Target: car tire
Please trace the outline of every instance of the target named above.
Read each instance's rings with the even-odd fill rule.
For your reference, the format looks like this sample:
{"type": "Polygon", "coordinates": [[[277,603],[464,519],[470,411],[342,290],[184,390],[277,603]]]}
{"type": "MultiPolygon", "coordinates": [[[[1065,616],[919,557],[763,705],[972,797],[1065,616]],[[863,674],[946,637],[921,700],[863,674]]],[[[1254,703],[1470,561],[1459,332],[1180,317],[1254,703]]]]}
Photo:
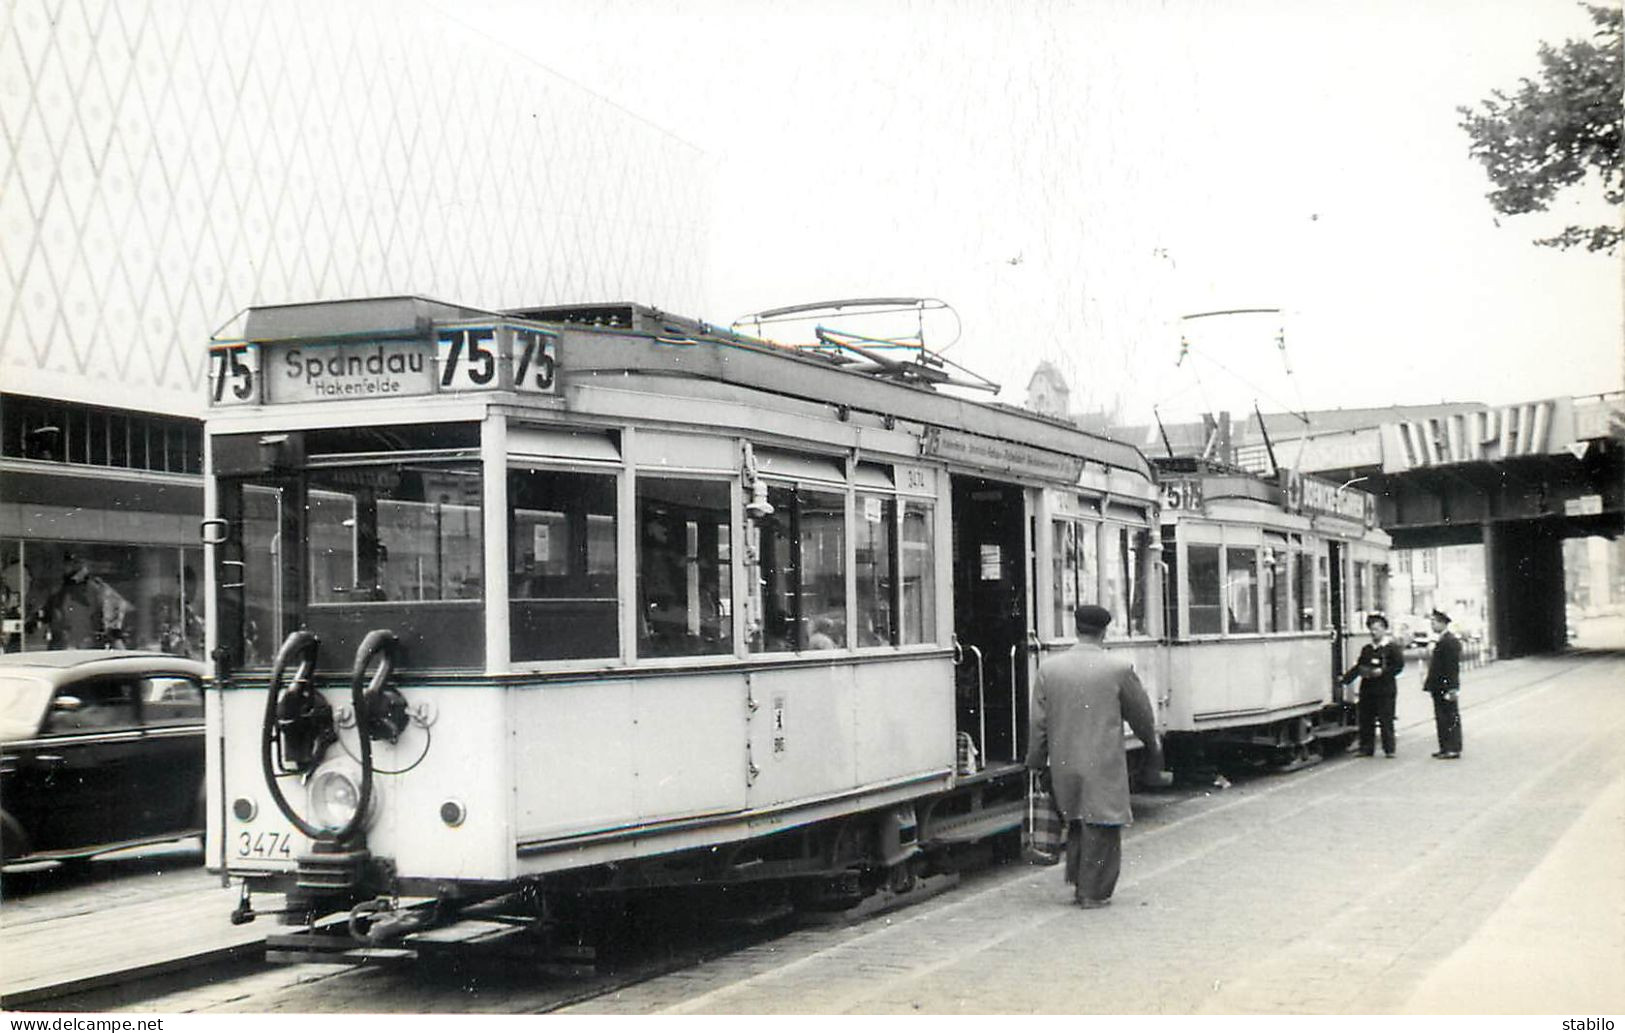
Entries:
{"type": "Polygon", "coordinates": [[[14,859],[27,856],[32,850],[31,840],[21,824],[10,814],[0,809],[0,863],[9,863],[14,859]]]}

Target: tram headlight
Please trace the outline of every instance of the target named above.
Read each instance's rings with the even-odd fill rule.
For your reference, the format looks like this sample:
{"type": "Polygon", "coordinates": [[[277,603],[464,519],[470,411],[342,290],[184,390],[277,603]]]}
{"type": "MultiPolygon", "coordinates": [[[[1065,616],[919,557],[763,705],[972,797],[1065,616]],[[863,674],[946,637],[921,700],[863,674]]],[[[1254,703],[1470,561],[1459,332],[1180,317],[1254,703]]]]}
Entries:
{"type": "Polygon", "coordinates": [[[317,773],[310,782],[307,791],[309,810],[313,823],[327,831],[336,831],[348,825],[354,817],[360,804],[360,790],[357,780],[346,770],[335,768],[328,768],[317,773]]]}

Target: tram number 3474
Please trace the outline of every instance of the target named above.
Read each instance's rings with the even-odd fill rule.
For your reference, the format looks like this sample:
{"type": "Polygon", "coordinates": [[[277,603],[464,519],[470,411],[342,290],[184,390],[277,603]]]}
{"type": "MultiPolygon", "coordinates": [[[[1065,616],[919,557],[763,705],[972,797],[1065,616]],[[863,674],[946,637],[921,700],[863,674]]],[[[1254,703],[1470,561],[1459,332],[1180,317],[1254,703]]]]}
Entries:
{"type": "Polygon", "coordinates": [[[238,834],[236,845],[237,856],[245,858],[292,859],[292,833],[269,831],[255,833],[243,831],[238,834]]]}

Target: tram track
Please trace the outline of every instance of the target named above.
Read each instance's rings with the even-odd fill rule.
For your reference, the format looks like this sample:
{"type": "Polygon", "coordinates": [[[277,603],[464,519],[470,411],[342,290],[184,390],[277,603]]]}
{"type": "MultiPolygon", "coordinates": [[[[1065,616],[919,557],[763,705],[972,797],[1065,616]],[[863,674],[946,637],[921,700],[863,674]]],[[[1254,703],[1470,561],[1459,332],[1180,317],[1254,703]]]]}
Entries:
{"type": "MultiPolygon", "coordinates": [[[[151,969],[130,968],[31,992],[24,1000],[8,1000],[5,1007],[93,1012],[123,1010],[167,1012],[220,1011],[485,1011],[545,1013],[587,1004],[655,979],[757,947],[773,955],[774,943],[808,928],[802,923],[781,920],[742,930],[710,930],[698,937],[689,929],[686,942],[647,940],[648,954],[613,959],[594,974],[569,977],[549,976],[515,963],[472,964],[425,979],[421,969],[352,963],[277,964],[244,955],[254,946],[169,960],[151,969]]],[[[1154,797],[1135,839],[1160,839],[1190,826],[1357,763],[1353,758],[1337,758],[1311,769],[1286,773],[1238,772],[1232,790],[1192,784],[1154,797]]],[[[1501,670],[1479,668],[1498,677],[1475,697],[1470,675],[1462,710],[1486,718],[1557,686],[1566,676],[1619,658],[1618,652],[1576,652],[1526,670],[1509,660],[1501,670]]],[[[826,944],[826,950],[908,928],[915,918],[966,905],[988,893],[1033,884],[1047,873],[1009,865],[971,873],[960,893],[897,919],[874,916],[853,922],[826,944]]],[[[1432,724],[1430,712],[1399,725],[1409,732],[1432,724]]],[[[1230,837],[1220,836],[1215,849],[1230,837]]]]}

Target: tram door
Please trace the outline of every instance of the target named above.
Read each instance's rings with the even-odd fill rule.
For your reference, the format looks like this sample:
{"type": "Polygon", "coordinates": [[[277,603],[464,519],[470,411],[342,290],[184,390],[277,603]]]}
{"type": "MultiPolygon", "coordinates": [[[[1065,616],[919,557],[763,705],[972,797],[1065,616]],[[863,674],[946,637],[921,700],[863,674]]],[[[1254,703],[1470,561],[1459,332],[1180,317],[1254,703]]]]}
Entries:
{"type": "Polygon", "coordinates": [[[1339,679],[1347,669],[1345,665],[1345,637],[1346,633],[1344,612],[1344,544],[1330,540],[1328,544],[1329,613],[1325,617],[1332,632],[1331,657],[1334,701],[1344,701],[1346,690],[1339,679]]]}
{"type": "Polygon", "coordinates": [[[961,658],[956,667],[957,729],[972,736],[984,764],[1020,760],[1025,738],[1028,698],[1026,520],[1023,490],[1018,486],[972,477],[955,477],[952,488],[955,627],[961,658]]]}

